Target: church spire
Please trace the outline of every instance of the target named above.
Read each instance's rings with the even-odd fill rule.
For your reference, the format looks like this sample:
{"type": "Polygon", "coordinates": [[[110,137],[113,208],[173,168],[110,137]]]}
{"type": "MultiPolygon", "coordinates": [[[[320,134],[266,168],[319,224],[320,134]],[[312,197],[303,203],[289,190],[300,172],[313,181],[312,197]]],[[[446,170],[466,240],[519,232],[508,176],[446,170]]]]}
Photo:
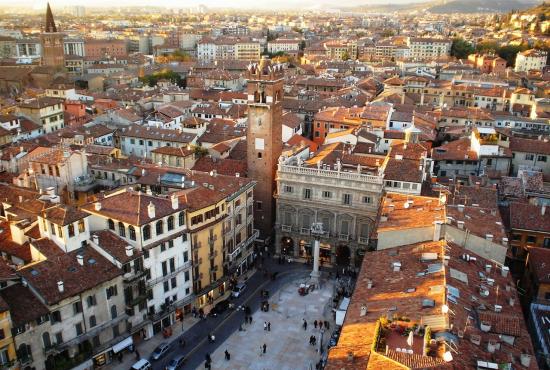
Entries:
{"type": "Polygon", "coordinates": [[[47,5],[46,17],[45,32],[48,33],[56,33],[57,29],[50,6],[49,1],[47,5]]]}

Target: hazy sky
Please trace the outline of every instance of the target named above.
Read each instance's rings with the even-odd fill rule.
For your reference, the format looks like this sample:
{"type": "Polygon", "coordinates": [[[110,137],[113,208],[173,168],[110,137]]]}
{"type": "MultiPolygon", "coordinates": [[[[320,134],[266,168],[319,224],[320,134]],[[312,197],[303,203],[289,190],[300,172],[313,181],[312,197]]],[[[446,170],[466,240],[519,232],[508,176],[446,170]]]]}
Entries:
{"type": "MultiPolygon", "coordinates": [[[[55,7],[63,7],[73,5],[96,6],[151,6],[182,7],[180,8],[193,7],[202,4],[208,7],[223,7],[242,8],[259,7],[266,8],[270,6],[270,1],[244,0],[234,0],[230,1],[224,0],[119,0],[115,1],[111,0],[51,0],[50,3],[55,13],[55,7]]],[[[343,6],[350,6],[372,4],[405,3],[424,1],[421,0],[337,0],[279,0],[275,3],[277,8],[286,7],[292,8],[292,7],[343,6]]],[[[27,6],[34,9],[43,9],[46,5],[46,0],[0,0],[0,6],[27,6]]]]}

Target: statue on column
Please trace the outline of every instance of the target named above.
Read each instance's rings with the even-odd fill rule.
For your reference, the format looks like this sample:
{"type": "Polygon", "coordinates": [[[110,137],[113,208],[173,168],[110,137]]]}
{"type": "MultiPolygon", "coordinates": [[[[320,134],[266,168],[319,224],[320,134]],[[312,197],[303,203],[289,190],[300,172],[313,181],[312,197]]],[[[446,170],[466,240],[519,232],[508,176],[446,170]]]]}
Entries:
{"type": "Polygon", "coordinates": [[[313,269],[310,275],[312,282],[316,285],[318,285],[320,276],[319,266],[320,254],[320,238],[324,233],[323,224],[319,222],[314,222],[311,227],[311,234],[314,238],[313,253],[313,269]]]}

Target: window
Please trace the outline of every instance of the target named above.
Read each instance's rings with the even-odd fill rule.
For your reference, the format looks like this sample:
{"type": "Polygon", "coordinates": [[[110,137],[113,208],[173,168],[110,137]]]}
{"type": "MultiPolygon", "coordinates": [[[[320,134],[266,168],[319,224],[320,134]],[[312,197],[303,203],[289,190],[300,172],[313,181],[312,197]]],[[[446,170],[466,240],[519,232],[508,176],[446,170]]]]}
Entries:
{"type": "Polygon", "coordinates": [[[101,344],[99,336],[96,336],[92,338],[92,343],[94,347],[99,347],[101,344]]]}
{"type": "Polygon", "coordinates": [[[304,199],[311,199],[311,189],[307,188],[305,189],[304,190],[304,199]]]}
{"type": "Polygon", "coordinates": [[[261,201],[257,201],[256,204],[257,211],[258,210],[262,210],[262,203],[261,201]]]}
{"type": "Polygon", "coordinates": [[[288,185],[284,185],[283,191],[286,193],[292,193],[293,191],[293,187],[288,185]]]}
{"type": "Polygon", "coordinates": [[[543,242],[543,247],[546,248],[550,248],[550,238],[545,238],[543,242]]]}
{"type": "Polygon", "coordinates": [[[189,271],[185,271],[184,275],[184,279],[186,282],[189,281],[190,277],[190,275],[189,271]]]}
{"type": "Polygon", "coordinates": [[[257,154],[258,159],[261,159],[262,158],[262,154],[263,153],[259,152],[257,154]]]}
{"type": "Polygon", "coordinates": [[[351,201],[352,197],[351,194],[344,194],[343,197],[343,204],[347,205],[351,205],[351,201]]]}
{"type": "Polygon", "coordinates": [[[50,317],[51,323],[54,324],[60,322],[61,322],[61,315],[59,310],[52,312],[51,316],[50,317]]]}
{"type": "Polygon", "coordinates": [[[63,230],[61,226],[58,226],[58,235],[61,239],[63,236],[63,230]]]}
{"type": "Polygon", "coordinates": [[[332,197],[332,193],[329,191],[323,191],[322,195],[324,199],[325,198],[330,198],[332,197]]]}
{"type": "Polygon", "coordinates": [[[93,316],[90,316],[89,321],[89,326],[92,328],[96,326],[97,325],[97,321],[95,315],[91,315],[93,316]]]}
{"type": "Polygon", "coordinates": [[[128,229],[129,233],[129,237],[130,239],[135,241],[136,240],[136,236],[135,229],[134,227],[130,225],[128,229]]]}
{"type": "Polygon", "coordinates": [[[82,219],[78,221],[78,229],[79,233],[81,233],[85,232],[85,223],[83,219],[82,219]]]}
{"type": "Polygon", "coordinates": [[[110,309],[111,314],[111,318],[114,319],[118,316],[117,312],[117,308],[116,305],[112,305],[110,309]]]}
{"type": "Polygon", "coordinates": [[[175,272],[175,258],[170,258],[169,260],[170,272],[175,272]]]}
{"type": "Polygon", "coordinates": [[[164,292],[168,292],[170,290],[169,286],[169,282],[168,281],[164,281],[163,285],[164,291],[164,292]]]}
{"type": "Polygon", "coordinates": [[[176,277],[173,277],[171,280],[171,288],[173,289],[177,287],[177,281],[176,277]]]}
{"type": "Polygon", "coordinates": [[[183,256],[183,260],[184,264],[186,262],[188,262],[189,258],[189,256],[188,251],[184,251],[183,256]]]}
{"type": "Polygon", "coordinates": [[[119,330],[119,325],[117,324],[113,326],[113,337],[115,338],[119,336],[120,335],[119,330]]]}
{"type": "Polygon", "coordinates": [[[151,234],[150,225],[145,225],[143,228],[143,239],[146,240],[150,239],[151,238],[151,234]]]}
{"type": "Polygon", "coordinates": [[[118,223],[119,234],[121,237],[125,237],[126,235],[126,230],[125,225],[121,222],[118,223]]]}
{"type": "Polygon", "coordinates": [[[143,249],[143,253],[144,259],[148,259],[149,257],[149,250],[145,249],[143,249]]]}
{"type": "Polygon", "coordinates": [[[162,234],[163,232],[163,222],[164,221],[160,220],[156,223],[156,234],[157,236],[162,234]]]}
{"type": "Polygon", "coordinates": [[[532,235],[528,235],[527,239],[527,243],[535,243],[536,241],[536,236],[532,235]]]}
{"type": "Polygon", "coordinates": [[[168,274],[167,261],[163,261],[161,265],[162,266],[162,270],[163,276],[169,275],[168,274]]]}
{"type": "Polygon", "coordinates": [[[185,223],[185,217],[184,212],[180,212],[178,216],[179,222],[179,226],[183,226],[185,223]]]}
{"type": "Polygon", "coordinates": [[[68,227],[68,235],[69,237],[73,237],[75,235],[74,230],[74,226],[73,224],[69,224],[68,227]]]}
{"type": "Polygon", "coordinates": [[[113,296],[117,296],[118,294],[117,285],[112,285],[114,286],[109,287],[106,289],[106,293],[107,299],[109,299],[113,296]]]}
{"type": "Polygon", "coordinates": [[[95,295],[91,295],[87,297],[87,301],[88,307],[91,307],[96,305],[97,303],[95,295]]]}
{"type": "Polygon", "coordinates": [[[173,216],[169,216],[167,220],[167,227],[168,231],[170,231],[174,229],[174,218],[173,216]]]}
{"type": "Polygon", "coordinates": [[[76,326],[75,327],[76,335],[79,336],[83,334],[82,323],[78,323],[74,325],[76,326]]]}
{"type": "Polygon", "coordinates": [[[547,156],[543,155],[539,155],[537,159],[538,161],[543,162],[547,162],[547,156]]]}
{"type": "Polygon", "coordinates": [[[63,343],[63,339],[62,332],[59,332],[55,334],[56,341],[56,345],[57,343],[58,345],[63,343]]]}
{"type": "Polygon", "coordinates": [[[73,311],[74,315],[78,314],[82,312],[82,302],[80,301],[73,303],[73,311]]]}
{"type": "Polygon", "coordinates": [[[115,225],[113,220],[109,219],[108,222],[108,228],[111,230],[115,230],[115,225]]]}
{"type": "Polygon", "coordinates": [[[525,154],[525,160],[534,160],[534,154],[525,154]]]}
{"type": "Polygon", "coordinates": [[[49,333],[48,332],[44,332],[42,335],[42,339],[43,343],[45,349],[48,349],[52,347],[52,345],[49,333]]]}

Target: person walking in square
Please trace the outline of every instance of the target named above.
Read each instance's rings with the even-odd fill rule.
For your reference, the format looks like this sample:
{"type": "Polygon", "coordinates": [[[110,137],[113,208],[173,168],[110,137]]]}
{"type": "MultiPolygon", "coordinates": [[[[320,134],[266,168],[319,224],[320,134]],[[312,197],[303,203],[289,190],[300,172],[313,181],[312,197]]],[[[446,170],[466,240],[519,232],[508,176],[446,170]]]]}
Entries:
{"type": "Polygon", "coordinates": [[[231,356],[227,349],[225,351],[225,357],[226,361],[229,361],[231,356]]]}
{"type": "Polygon", "coordinates": [[[327,321],[325,321],[325,327],[328,331],[329,329],[329,322],[327,321]]]}
{"type": "Polygon", "coordinates": [[[307,322],[304,318],[303,321],[303,325],[302,325],[304,330],[307,330],[307,322]]]}
{"type": "Polygon", "coordinates": [[[263,354],[267,353],[266,352],[267,345],[264,343],[262,347],[263,351],[263,354]]]}
{"type": "Polygon", "coordinates": [[[271,331],[271,324],[272,323],[268,322],[267,327],[267,331],[271,331]]]}
{"type": "Polygon", "coordinates": [[[266,321],[264,321],[264,331],[268,331],[267,330],[268,325],[266,321]]]}
{"type": "Polygon", "coordinates": [[[317,328],[318,323],[316,319],[314,322],[314,328],[317,329],[317,328]]]}
{"type": "Polygon", "coordinates": [[[323,321],[320,320],[319,323],[319,328],[322,329],[323,325],[323,321]]]}

